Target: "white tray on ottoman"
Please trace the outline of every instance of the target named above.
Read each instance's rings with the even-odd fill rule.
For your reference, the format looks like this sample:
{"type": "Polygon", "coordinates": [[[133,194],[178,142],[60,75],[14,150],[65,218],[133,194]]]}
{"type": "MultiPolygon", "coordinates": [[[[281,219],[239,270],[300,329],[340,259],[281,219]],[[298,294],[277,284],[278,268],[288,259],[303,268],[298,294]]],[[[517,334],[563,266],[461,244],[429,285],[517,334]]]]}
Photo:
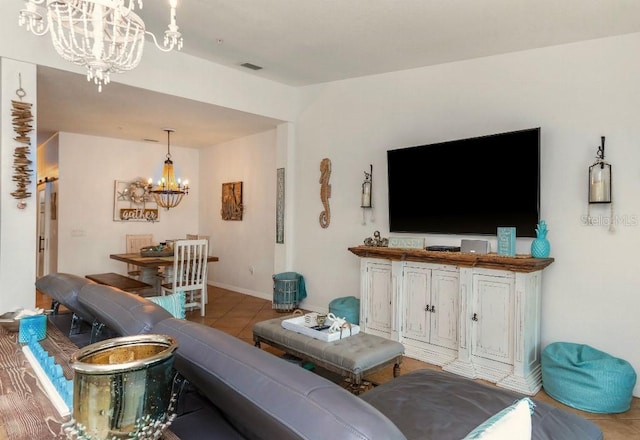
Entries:
{"type": "MultiPolygon", "coordinates": [[[[351,331],[349,328],[345,328],[341,331],[331,332],[327,329],[321,331],[316,330],[305,324],[305,316],[293,317],[295,318],[286,319],[282,321],[282,327],[310,337],[316,339],[326,342],[331,342],[355,335],[359,333],[360,329],[359,325],[351,324],[351,331]]],[[[331,326],[333,322],[331,319],[327,319],[325,324],[331,326]]]]}

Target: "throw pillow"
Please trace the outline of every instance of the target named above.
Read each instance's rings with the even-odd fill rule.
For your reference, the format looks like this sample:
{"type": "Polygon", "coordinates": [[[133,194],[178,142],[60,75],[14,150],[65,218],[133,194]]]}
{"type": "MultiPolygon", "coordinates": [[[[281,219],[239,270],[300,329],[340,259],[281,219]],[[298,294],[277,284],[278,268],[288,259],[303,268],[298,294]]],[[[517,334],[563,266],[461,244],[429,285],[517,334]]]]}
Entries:
{"type": "Polygon", "coordinates": [[[464,439],[507,440],[531,440],[531,417],[535,404],[528,398],[522,398],[510,406],[502,410],[488,419],[468,434],[464,439]]]}
{"type": "Polygon", "coordinates": [[[183,291],[179,291],[179,292],[172,294],[161,296],[147,297],[147,299],[159,305],[164,308],[168,311],[176,318],[181,319],[185,319],[185,294],[183,291]]]}

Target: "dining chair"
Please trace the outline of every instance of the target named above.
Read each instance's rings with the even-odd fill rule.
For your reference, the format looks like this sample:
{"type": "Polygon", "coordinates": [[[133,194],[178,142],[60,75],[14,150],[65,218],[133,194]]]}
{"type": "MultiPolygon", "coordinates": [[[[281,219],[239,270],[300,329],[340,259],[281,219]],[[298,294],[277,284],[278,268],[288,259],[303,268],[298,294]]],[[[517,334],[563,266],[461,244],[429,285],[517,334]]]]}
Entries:
{"type": "Polygon", "coordinates": [[[205,307],[207,300],[207,268],[208,242],[205,238],[196,240],[177,240],[174,244],[174,259],[172,281],[171,283],[162,284],[162,295],[170,294],[182,291],[185,293],[185,308],[189,309],[194,308],[200,308],[201,312],[201,316],[205,316],[205,307]]]}
{"type": "MultiPolygon", "coordinates": [[[[126,234],[126,253],[136,253],[140,252],[141,248],[153,245],[153,234],[126,234]]],[[[127,272],[129,276],[139,280],[141,276],[141,271],[140,267],[132,264],[127,264],[127,272]]]]}
{"type": "Polygon", "coordinates": [[[206,239],[208,242],[208,251],[211,252],[211,246],[210,237],[209,235],[195,234],[186,234],[186,239],[189,240],[206,239]]]}

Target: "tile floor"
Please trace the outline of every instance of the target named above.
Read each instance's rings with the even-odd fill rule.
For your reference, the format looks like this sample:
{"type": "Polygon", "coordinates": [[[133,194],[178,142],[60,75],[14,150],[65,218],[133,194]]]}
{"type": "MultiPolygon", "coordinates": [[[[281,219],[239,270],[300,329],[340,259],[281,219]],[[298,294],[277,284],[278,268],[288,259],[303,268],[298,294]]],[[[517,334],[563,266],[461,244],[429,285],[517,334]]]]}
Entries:
{"type": "MultiPolygon", "coordinates": [[[[201,317],[199,311],[192,311],[187,313],[187,320],[201,323],[216,328],[253,345],[252,332],[253,324],[260,321],[284,315],[272,310],[270,301],[232,291],[209,286],[209,299],[205,317],[201,317]]],[[[566,406],[554,400],[541,391],[534,398],[545,401],[580,415],[596,423],[604,431],[604,440],[621,440],[640,439],[640,399],[634,397],[630,411],[620,414],[596,414],[580,411],[566,406]]],[[[405,358],[401,368],[401,374],[418,369],[428,368],[439,369],[439,367],[409,358],[405,358]]],[[[382,383],[393,379],[391,366],[369,377],[373,382],[382,383]]],[[[51,306],[49,298],[38,296],[38,304],[47,307],[51,306]]],[[[263,344],[263,348],[279,356],[283,352],[263,344]]]]}

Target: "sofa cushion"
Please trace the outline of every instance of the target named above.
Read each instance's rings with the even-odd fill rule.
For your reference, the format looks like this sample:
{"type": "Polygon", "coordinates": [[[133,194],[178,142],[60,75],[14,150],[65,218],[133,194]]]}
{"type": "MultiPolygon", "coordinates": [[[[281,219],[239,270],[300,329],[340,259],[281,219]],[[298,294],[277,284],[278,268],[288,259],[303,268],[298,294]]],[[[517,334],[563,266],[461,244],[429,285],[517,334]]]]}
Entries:
{"type": "Polygon", "coordinates": [[[38,279],[35,284],[37,289],[44,294],[49,296],[55,301],[63,305],[82,319],[90,323],[94,321],[94,315],[78,301],[78,295],[81,289],[86,285],[96,283],[83,277],[67,273],[51,273],[38,279]]]}
{"type": "Polygon", "coordinates": [[[168,311],[159,305],[140,296],[123,291],[114,287],[98,284],[87,284],[81,290],[79,297],[80,303],[94,315],[96,320],[122,336],[141,334],[149,333],[153,326],[160,321],[172,317],[168,311]]]}
{"type": "MultiPolygon", "coordinates": [[[[525,396],[516,392],[474,381],[446,372],[424,369],[405,374],[364,393],[360,397],[378,409],[396,424],[408,439],[420,439],[457,440],[462,438],[484,421],[502,409],[525,396]]],[[[533,399],[536,408],[532,416],[532,440],[603,440],[603,433],[594,423],[579,416],[544,402],[533,399]]]]}
{"type": "Polygon", "coordinates": [[[231,424],[248,439],[262,439],[271,438],[280,440],[321,438],[347,440],[383,439],[388,440],[405,438],[395,425],[375,408],[333,383],[298,366],[287,362],[269,353],[215,329],[195,323],[172,318],[161,321],[153,327],[152,332],[174,336],[180,345],[175,354],[175,368],[220,410],[231,424]]]}

